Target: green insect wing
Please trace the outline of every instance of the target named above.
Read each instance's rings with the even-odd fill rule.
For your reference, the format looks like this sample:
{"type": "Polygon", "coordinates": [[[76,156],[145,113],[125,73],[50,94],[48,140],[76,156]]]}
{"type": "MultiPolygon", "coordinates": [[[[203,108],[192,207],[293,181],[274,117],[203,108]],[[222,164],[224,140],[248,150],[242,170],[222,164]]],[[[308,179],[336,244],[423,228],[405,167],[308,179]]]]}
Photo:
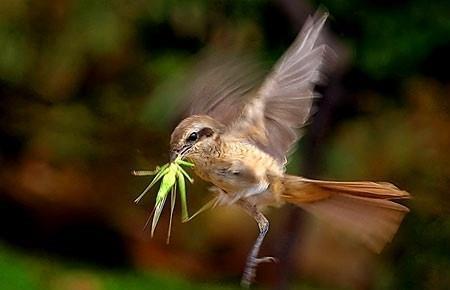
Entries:
{"type": "Polygon", "coordinates": [[[164,176],[162,179],[161,185],[157,194],[156,198],[155,209],[153,218],[152,223],[151,234],[153,237],[154,231],[155,229],[160,217],[165,201],[169,192],[175,184],[176,180],[176,168],[173,163],[168,167],[168,171],[164,176]]]}

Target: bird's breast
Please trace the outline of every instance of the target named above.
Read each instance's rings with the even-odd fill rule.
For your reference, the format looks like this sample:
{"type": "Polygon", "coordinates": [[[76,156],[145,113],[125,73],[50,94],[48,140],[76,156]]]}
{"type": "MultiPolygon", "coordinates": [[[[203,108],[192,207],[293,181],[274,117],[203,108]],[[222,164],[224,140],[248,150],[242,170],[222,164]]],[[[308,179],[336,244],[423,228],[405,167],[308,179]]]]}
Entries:
{"type": "Polygon", "coordinates": [[[251,144],[239,142],[223,142],[214,154],[195,154],[189,158],[195,163],[194,171],[197,175],[204,180],[212,183],[223,190],[228,193],[248,193],[253,195],[265,191],[268,185],[268,175],[283,175],[283,170],[276,160],[255,146],[251,144]]]}

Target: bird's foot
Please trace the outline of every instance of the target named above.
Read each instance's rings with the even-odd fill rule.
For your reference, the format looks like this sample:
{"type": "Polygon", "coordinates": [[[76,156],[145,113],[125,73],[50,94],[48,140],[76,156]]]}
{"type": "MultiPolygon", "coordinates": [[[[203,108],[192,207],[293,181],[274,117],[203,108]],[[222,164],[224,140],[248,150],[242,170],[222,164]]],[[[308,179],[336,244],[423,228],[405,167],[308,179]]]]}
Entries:
{"type": "Polygon", "coordinates": [[[278,261],[278,259],[274,257],[268,256],[269,257],[265,257],[255,258],[256,262],[256,264],[265,263],[277,263],[278,261]]]}
{"type": "Polygon", "coordinates": [[[241,280],[241,286],[245,288],[249,288],[254,279],[256,275],[256,269],[259,264],[264,263],[277,263],[278,259],[274,257],[249,257],[247,261],[243,276],[241,280]]]}

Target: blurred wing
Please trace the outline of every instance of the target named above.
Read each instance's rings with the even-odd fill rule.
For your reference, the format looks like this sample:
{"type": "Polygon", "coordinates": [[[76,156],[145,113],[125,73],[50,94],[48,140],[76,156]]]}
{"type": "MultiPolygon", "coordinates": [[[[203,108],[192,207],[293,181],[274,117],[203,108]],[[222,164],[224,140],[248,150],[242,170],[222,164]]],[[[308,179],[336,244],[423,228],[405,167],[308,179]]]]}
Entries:
{"type": "Polygon", "coordinates": [[[294,43],[278,62],[271,73],[266,79],[256,94],[255,98],[247,103],[241,115],[230,129],[230,135],[246,139],[255,144],[262,149],[273,156],[282,163],[286,163],[286,156],[293,145],[300,137],[299,129],[303,127],[309,117],[314,97],[314,87],[321,79],[321,69],[326,55],[328,56],[331,49],[325,45],[316,46],[316,41],[329,14],[326,13],[309,17],[294,43]]]}
{"type": "Polygon", "coordinates": [[[190,81],[185,100],[189,103],[189,109],[187,113],[190,115],[208,115],[221,122],[226,125],[229,124],[238,117],[246,100],[246,96],[251,90],[255,88],[262,78],[262,70],[258,67],[257,62],[248,56],[241,56],[226,54],[220,54],[216,53],[208,56],[200,63],[191,75],[196,77],[190,81]]]}

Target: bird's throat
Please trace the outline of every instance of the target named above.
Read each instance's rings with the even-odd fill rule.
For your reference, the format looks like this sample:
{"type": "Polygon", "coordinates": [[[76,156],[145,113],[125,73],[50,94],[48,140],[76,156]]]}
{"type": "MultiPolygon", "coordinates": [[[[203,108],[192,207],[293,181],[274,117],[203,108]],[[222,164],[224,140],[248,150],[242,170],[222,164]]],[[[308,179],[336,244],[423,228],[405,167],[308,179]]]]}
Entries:
{"type": "Polygon", "coordinates": [[[197,175],[204,180],[210,182],[211,180],[209,172],[213,163],[221,156],[221,142],[220,138],[215,138],[207,142],[203,142],[199,144],[189,152],[186,157],[190,162],[194,163],[194,170],[197,175]]]}

